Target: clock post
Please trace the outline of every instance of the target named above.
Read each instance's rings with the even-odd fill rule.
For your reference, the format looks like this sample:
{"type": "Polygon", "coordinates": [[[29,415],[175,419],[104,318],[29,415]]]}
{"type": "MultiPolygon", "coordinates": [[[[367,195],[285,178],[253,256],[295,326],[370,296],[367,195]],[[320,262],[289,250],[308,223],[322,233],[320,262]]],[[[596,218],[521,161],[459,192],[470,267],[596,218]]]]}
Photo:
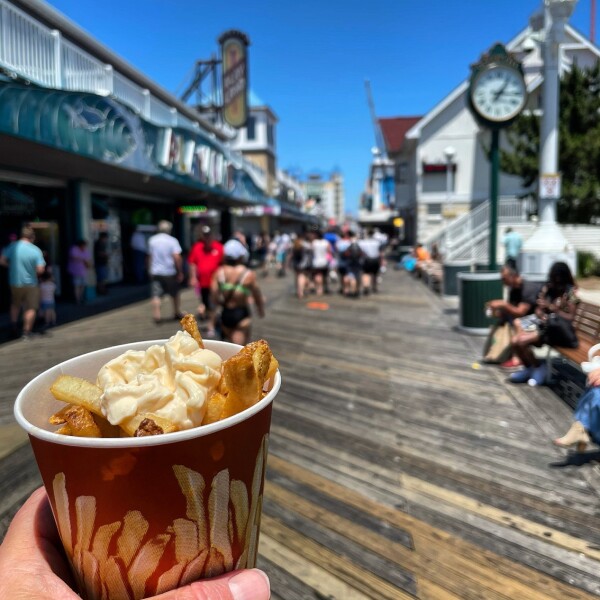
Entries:
{"type": "Polygon", "coordinates": [[[498,200],[499,178],[499,128],[496,127],[492,129],[492,137],[490,153],[490,165],[491,169],[490,176],[490,215],[488,255],[488,266],[489,270],[495,270],[497,267],[497,239],[498,217],[498,200]]]}
{"type": "Polygon", "coordinates": [[[510,125],[523,110],[527,101],[527,94],[522,65],[508,53],[503,45],[498,43],[493,46],[490,51],[482,56],[478,63],[472,65],[468,96],[468,105],[474,117],[480,125],[491,131],[490,166],[490,212],[488,260],[490,270],[497,269],[497,242],[499,179],[499,148],[500,130],[510,125]]]}

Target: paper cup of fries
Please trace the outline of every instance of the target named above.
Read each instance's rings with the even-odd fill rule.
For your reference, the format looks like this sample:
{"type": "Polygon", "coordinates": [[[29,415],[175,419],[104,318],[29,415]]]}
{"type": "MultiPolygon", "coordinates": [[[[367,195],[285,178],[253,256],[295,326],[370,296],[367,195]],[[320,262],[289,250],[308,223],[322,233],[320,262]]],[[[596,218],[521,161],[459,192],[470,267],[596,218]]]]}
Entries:
{"type": "MultiPolygon", "coordinates": [[[[242,412],[217,422],[183,431],[145,437],[94,438],[56,434],[47,419],[62,407],[48,389],[60,374],[68,374],[95,381],[100,367],[127,350],[144,350],[162,340],[107,348],[66,361],[37,376],[20,392],[15,405],[15,418],[28,433],[66,553],[70,561],[82,596],[89,600],[136,600],[159,594],[195,581],[236,569],[253,567],[256,561],[272,403],[282,380],[277,372],[265,397],[242,412]]],[[[240,347],[226,342],[206,341],[204,345],[226,359],[237,353],[240,347]]]]}

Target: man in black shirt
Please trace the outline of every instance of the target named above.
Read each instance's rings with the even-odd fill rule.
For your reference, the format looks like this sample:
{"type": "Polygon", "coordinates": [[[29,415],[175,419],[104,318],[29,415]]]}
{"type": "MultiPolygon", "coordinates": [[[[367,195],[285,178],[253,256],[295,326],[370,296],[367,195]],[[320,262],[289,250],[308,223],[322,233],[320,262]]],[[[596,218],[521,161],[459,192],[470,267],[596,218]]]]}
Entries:
{"type": "MultiPolygon", "coordinates": [[[[528,282],[519,274],[517,270],[509,266],[503,266],[501,273],[503,284],[509,288],[508,300],[501,299],[493,300],[487,303],[486,308],[491,310],[492,316],[498,318],[500,323],[508,322],[512,323],[515,319],[523,317],[534,312],[538,295],[543,283],[528,282]]],[[[514,369],[520,367],[521,364],[518,358],[514,357],[500,365],[506,369],[514,369]]]]}

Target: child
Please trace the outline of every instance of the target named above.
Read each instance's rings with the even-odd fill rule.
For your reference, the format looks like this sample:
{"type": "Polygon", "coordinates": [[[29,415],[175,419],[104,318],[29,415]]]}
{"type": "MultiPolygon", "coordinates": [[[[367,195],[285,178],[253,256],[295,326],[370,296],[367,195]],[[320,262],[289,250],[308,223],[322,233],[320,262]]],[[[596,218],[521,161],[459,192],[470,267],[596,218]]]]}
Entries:
{"type": "Polygon", "coordinates": [[[55,298],[56,285],[53,281],[51,272],[45,271],[40,277],[40,311],[43,315],[44,319],[44,328],[46,329],[55,325],[56,323],[55,298]]]}

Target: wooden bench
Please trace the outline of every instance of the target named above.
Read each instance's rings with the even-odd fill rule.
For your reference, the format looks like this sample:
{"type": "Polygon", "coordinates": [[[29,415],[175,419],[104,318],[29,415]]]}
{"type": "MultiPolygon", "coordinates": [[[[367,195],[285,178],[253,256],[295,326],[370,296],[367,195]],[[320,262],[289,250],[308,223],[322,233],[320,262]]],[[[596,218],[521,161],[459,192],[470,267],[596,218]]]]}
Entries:
{"type": "Polygon", "coordinates": [[[592,303],[582,301],[578,304],[573,321],[574,328],[577,334],[579,344],[578,348],[552,347],[552,349],[559,353],[563,361],[554,370],[549,352],[548,356],[548,373],[553,375],[557,373],[559,377],[553,377],[555,390],[567,403],[574,407],[585,385],[585,377],[580,368],[581,363],[588,360],[588,353],[591,347],[600,342],[600,306],[592,303]]]}
{"type": "Polygon", "coordinates": [[[421,277],[428,287],[434,291],[441,291],[441,285],[443,274],[443,270],[442,263],[435,261],[418,263],[417,268],[419,269],[421,277]]]}

